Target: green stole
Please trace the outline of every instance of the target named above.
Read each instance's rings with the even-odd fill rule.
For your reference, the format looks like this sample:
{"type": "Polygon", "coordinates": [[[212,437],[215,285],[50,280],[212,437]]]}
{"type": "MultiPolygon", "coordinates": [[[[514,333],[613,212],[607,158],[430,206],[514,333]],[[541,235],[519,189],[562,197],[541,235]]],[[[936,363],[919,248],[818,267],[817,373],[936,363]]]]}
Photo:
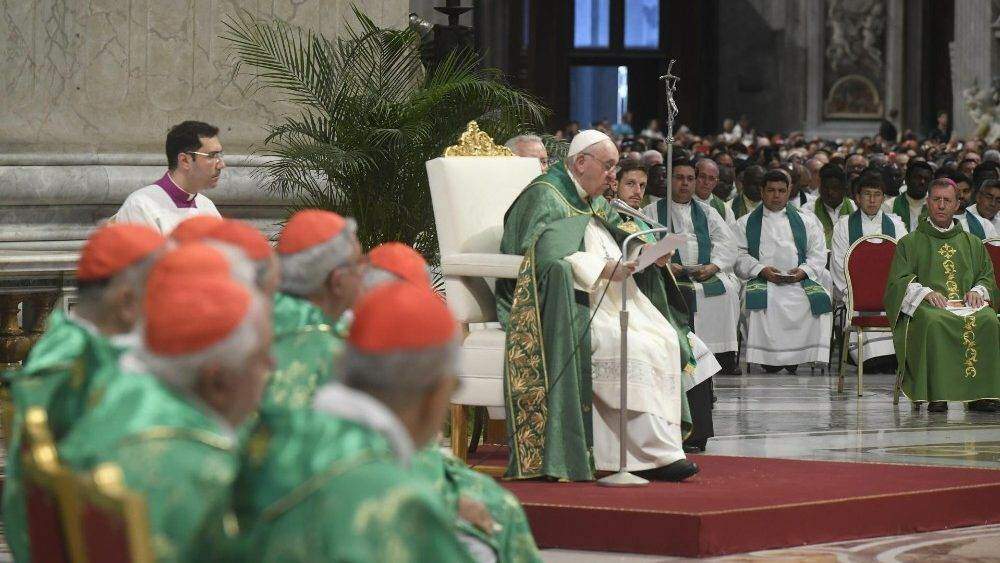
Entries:
{"type": "MultiPolygon", "coordinates": [[[[861,212],[860,208],[852,214],[848,220],[849,245],[854,243],[863,236],[863,231],[861,225],[861,212]]],[[[896,238],[895,228],[893,223],[886,213],[882,213],[881,228],[882,234],[886,235],[892,238],[896,238]]]]}
{"type": "MultiPolygon", "coordinates": [[[[742,193],[737,193],[733,200],[732,207],[734,215],[734,219],[738,219],[748,213],[749,205],[745,197],[742,193]]],[[[761,205],[759,202],[758,207],[761,205]]]]}
{"type": "Polygon", "coordinates": [[[709,199],[707,203],[713,207],[725,221],[726,215],[726,209],[724,203],[721,199],[717,197],[713,194],[710,194],[709,199]]]}
{"type": "MultiPolygon", "coordinates": [[[[809,301],[812,314],[816,316],[828,313],[833,309],[830,297],[821,285],[807,277],[800,283],[809,301]]],[[[796,248],[800,265],[806,262],[806,253],[807,237],[804,224],[797,210],[792,205],[786,205],[786,212],[796,248]]],[[[763,310],[767,308],[767,280],[759,276],[747,282],[746,287],[746,309],[751,310],[763,310]]],[[[746,224],[746,232],[748,243],[748,252],[754,258],[759,260],[759,255],[763,210],[764,206],[760,205],[750,216],[746,224]]]]}
{"type": "MultiPolygon", "coordinates": [[[[911,227],[911,215],[908,203],[909,198],[904,193],[900,193],[895,199],[893,203],[892,210],[893,213],[901,218],[908,231],[911,227]]],[[[920,218],[927,216],[926,202],[922,207],[920,213],[920,218]]]]}
{"type": "MultiPolygon", "coordinates": [[[[698,202],[693,199],[690,201],[692,222],[698,243],[698,264],[705,265],[711,263],[712,244],[709,231],[707,215],[700,208],[698,202]]],[[[726,292],[725,284],[715,274],[701,283],[706,297],[720,296],[726,292]]],[[[666,217],[669,211],[665,199],[657,202],[657,217],[666,217]]],[[[692,281],[686,272],[682,275],[687,281],[678,281],[678,285],[687,286],[694,290],[693,279],[692,281]]],[[[673,263],[682,264],[679,252],[675,252],[672,259],[673,263]]],[[[696,298],[693,302],[695,307],[691,312],[696,312],[696,298]]],[[[670,227],[676,232],[674,225],[670,227]]]]}
{"type": "Polygon", "coordinates": [[[965,214],[968,226],[968,231],[977,237],[981,240],[985,240],[986,236],[984,228],[979,220],[970,212],[966,211],[965,214]]]}
{"type": "MultiPolygon", "coordinates": [[[[828,248],[831,244],[833,227],[834,223],[827,210],[825,204],[821,199],[817,199],[815,203],[815,214],[820,221],[823,227],[828,248]]],[[[842,217],[850,214],[852,211],[849,199],[844,198],[838,210],[838,216],[842,217]]]]}

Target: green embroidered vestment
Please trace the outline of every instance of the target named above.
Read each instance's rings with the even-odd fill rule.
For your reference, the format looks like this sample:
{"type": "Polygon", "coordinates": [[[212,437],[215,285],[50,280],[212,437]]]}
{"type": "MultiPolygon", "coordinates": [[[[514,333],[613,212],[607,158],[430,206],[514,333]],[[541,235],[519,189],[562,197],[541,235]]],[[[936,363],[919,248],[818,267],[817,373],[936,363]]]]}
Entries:
{"type": "Polygon", "coordinates": [[[980,284],[989,290],[993,307],[997,306],[998,294],[989,257],[982,243],[956,223],[951,229],[943,233],[934,228],[927,220],[921,220],[916,230],[899,240],[891,267],[884,303],[893,328],[894,341],[899,368],[903,375],[902,389],[912,401],[929,401],[942,400],[967,401],[985,398],[1000,398],[1000,338],[996,310],[988,306],[973,314],[963,317],[933,306],[924,300],[910,316],[901,312],[908,283],[918,283],[940,293],[948,300],[963,300],[970,289],[980,284]]]}

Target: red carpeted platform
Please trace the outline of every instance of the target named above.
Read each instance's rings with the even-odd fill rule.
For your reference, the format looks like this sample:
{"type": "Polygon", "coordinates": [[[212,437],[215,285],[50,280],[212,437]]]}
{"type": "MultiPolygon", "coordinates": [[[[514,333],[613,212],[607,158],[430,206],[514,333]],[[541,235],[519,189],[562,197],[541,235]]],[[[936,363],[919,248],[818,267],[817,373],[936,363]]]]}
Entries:
{"type": "MultiPolygon", "coordinates": [[[[702,468],[701,473],[687,483],[656,483],[640,488],[608,488],[589,483],[556,483],[533,481],[503,482],[522,502],[540,547],[698,557],[860,538],[891,535],[1000,522],[1000,471],[993,470],[715,456],[691,456],[702,468]]],[[[504,461],[504,455],[486,450],[473,461],[492,466],[504,461]]]]}

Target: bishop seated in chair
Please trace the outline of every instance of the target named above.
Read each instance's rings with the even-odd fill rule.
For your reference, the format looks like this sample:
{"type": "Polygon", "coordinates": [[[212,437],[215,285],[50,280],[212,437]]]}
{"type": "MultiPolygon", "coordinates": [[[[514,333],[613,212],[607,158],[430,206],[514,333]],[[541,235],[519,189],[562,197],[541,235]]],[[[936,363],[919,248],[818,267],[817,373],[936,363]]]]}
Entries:
{"type": "Polygon", "coordinates": [[[619,470],[620,346],[621,283],[628,284],[628,356],[627,469],[653,479],[682,480],[698,472],[697,466],[684,458],[682,435],[690,430],[685,390],[693,385],[696,364],[686,323],[683,299],[672,279],[664,274],[667,257],[633,277],[634,263],[621,256],[620,244],[628,234],[619,228],[623,220],[601,195],[615,174],[620,154],[607,135],[594,130],[579,132],[570,146],[566,160],[553,166],[524,189],[506,213],[500,252],[524,256],[517,281],[497,280],[498,317],[506,329],[505,396],[511,452],[507,476],[514,478],[546,477],[567,480],[593,480],[595,470],[619,470]]]}
{"type": "Polygon", "coordinates": [[[928,216],[917,223],[916,229],[899,241],[892,264],[885,299],[886,310],[892,324],[902,390],[916,405],[928,400],[930,411],[947,411],[947,401],[967,401],[969,409],[996,412],[1000,395],[1000,329],[995,308],[998,295],[991,262],[983,243],[976,237],[964,230],[954,217],[958,209],[957,187],[949,179],[934,180],[927,197],[928,216]]]}

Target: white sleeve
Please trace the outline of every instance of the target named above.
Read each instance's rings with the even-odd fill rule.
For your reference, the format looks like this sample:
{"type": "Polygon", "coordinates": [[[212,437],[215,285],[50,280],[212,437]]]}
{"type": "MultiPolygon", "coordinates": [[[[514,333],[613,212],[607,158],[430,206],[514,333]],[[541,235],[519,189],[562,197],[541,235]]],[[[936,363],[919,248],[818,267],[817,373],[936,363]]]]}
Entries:
{"type": "Polygon", "coordinates": [[[901,305],[901,313],[912,316],[915,311],[927,295],[932,292],[932,289],[915,282],[911,282],[907,286],[901,305]]]}
{"type": "Polygon", "coordinates": [[[978,285],[971,288],[970,292],[975,292],[979,293],[984,300],[989,301],[990,299],[989,291],[983,285],[978,285]]]}
{"type": "Polygon", "coordinates": [[[147,225],[155,229],[163,235],[163,230],[160,223],[152,212],[145,198],[136,194],[130,194],[126,199],[113,218],[114,222],[129,223],[134,223],[147,225]]]}
{"type": "Polygon", "coordinates": [[[749,255],[748,250],[748,245],[745,232],[746,221],[744,216],[737,222],[733,232],[737,250],[737,255],[734,270],[737,276],[745,280],[754,279],[764,267],[758,260],[749,255]]]}
{"type": "Polygon", "coordinates": [[[843,294],[847,293],[846,268],[845,260],[847,252],[849,248],[849,244],[847,222],[843,221],[840,221],[834,226],[832,236],[832,247],[831,272],[835,288],[843,294]]]}
{"type": "Polygon", "coordinates": [[[573,275],[575,288],[586,292],[591,293],[597,290],[601,275],[607,262],[606,258],[598,254],[578,251],[569,255],[564,259],[571,264],[573,275]]]}
{"type": "Polygon", "coordinates": [[[807,241],[806,262],[799,266],[811,280],[821,282],[820,274],[826,269],[827,255],[827,250],[824,231],[822,226],[816,218],[812,217],[804,217],[803,220],[806,224],[807,236],[807,241]]]}
{"type": "Polygon", "coordinates": [[[711,263],[715,264],[722,272],[727,272],[732,270],[736,260],[737,250],[732,231],[725,221],[714,208],[709,208],[706,212],[708,219],[710,236],[712,243],[712,250],[710,258],[711,263]]]}

